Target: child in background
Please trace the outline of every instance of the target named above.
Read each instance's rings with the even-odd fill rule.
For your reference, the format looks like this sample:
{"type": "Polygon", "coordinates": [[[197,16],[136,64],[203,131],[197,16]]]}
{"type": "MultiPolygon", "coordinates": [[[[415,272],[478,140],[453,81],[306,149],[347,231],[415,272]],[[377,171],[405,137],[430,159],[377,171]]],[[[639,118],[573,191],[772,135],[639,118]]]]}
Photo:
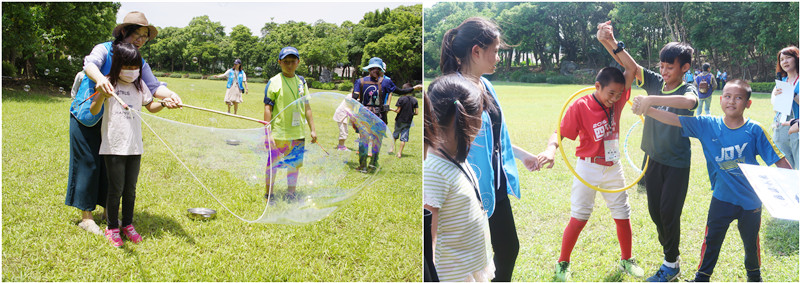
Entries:
{"type": "Polygon", "coordinates": [[[482,107],[481,93],[468,81],[456,74],[450,74],[436,79],[430,84],[428,93],[431,103],[433,115],[424,118],[438,129],[427,133],[439,133],[435,136],[426,136],[426,141],[431,145],[423,166],[423,200],[425,208],[433,213],[431,227],[433,238],[436,270],[441,281],[487,281],[493,279],[495,270],[491,252],[489,231],[487,215],[482,206],[475,173],[466,160],[471,143],[480,130],[482,107]]]}
{"type": "MultiPolygon", "coordinates": [[[[614,67],[607,67],[598,72],[595,85],[596,91],[577,100],[568,108],[560,126],[562,137],[574,140],[579,136],[580,144],[576,150],[577,162],[574,170],[585,180],[596,186],[607,189],[616,189],[624,187],[625,180],[620,162],[619,145],[619,122],[622,110],[630,95],[630,88],[634,75],[628,72],[624,73],[614,67]]],[[[570,256],[580,234],[592,213],[596,192],[574,177],[571,193],[571,217],[562,237],[561,253],[555,268],[555,281],[568,281],[570,276],[570,256]]],[[[636,263],[632,256],[632,234],[630,220],[630,208],[627,191],[612,193],[601,192],[616,224],[616,229],[621,251],[621,259],[618,266],[620,270],[637,277],[642,277],[644,272],[636,263]]],[[[554,132],[548,143],[547,149],[539,156],[541,164],[549,163],[548,168],[552,168],[555,152],[558,146],[558,134],[554,132]]]]}
{"type": "Polygon", "coordinates": [[[306,82],[303,77],[295,74],[300,60],[298,50],[293,47],[283,47],[279,53],[279,62],[282,72],[270,78],[265,88],[264,105],[265,103],[264,120],[271,126],[266,128],[267,134],[266,146],[269,151],[269,158],[267,166],[266,187],[265,197],[269,202],[274,203],[273,187],[274,183],[274,176],[278,168],[287,168],[287,192],[284,198],[288,201],[294,201],[296,197],[296,186],[300,168],[303,164],[305,140],[303,125],[306,120],[310,129],[311,143],[315,143],[317,139],[310,106],[308,103],[292,103],[305,95],[310,93],[306,82]]]}
{"type": "MultiPolygon", "coordinates": [[[[656,227],[659,241],[663,248],[664,260],[658,271],[646,280],[652,282],[665,282],[674,280],[680,273],[679,245],[680,239],[680,218],[688,190],[691,161],[691,142],[680,134],[680,128],[663,124],[647,116],[643,126],[641,148],[650,159],[643,178],[646,189],[649,214],[656,227]]],[[[648,96],[638,102],[646,109],[651,105],[659,105],[664,110],[686,116],[692,116],[697,104],[697,91],[694,85],[683,82],[683,74],[690,69],[693,50],[688,44],[675,42],[667,43],[659,52],[660,62],[658,73],[639,66],[625,49],[625,44],[614,39],[613,28],[609,21],[598,25],[598,39],[627,72],[633,73],[639,86],[647,92],[648,96]]]]}
{"type": "Polygon", "coordinates": [[[337,122],[338,127],[339,131],[339,143],[337,149],[341,151],[349,151],[349,149],[345,146],[345,142],[348,136],[348,125],[350,124],[349,119],[353,114],[352,113],[348,106],[347,99],[349,98],[345,98],[340,104],[337,108],[334,113],[333,120],[337,122]]]}
{"type": "MultiPolygon", "coordinates": [[[[413,116],[418,115],[418,103],[416,99],[413,95],[405,94],[401,94],[401,96],[396,103],[394,111],[397,113],[395,121],[395,126],[393,134],[395,144],[399,138],[401,142],[399,148],[396,153],[397,158],[401,158],[405,143],[408,142],[409,135],[409,131],[413,121],[413,116]]],[[[411,88],[411,84],[404,84],[402,88],[411,88]]]]}
{"type": "Polygon", "coordinates": [[[694,83],[698,90],[698,95],[699,100],[697,110],[698,108],[699,115],[703,115],[704,108],[707,115],[710,115],[710,106],[714,89],[717,87],[717,83],[713,76],[713,74],[709,73],[710,67],[710,63],[703,63],[702,68],[703,72],[699,75],[697,77],[694,83]],[[705,108],[702,107],[705,105],[705,108]]]}
{"type": "Polygon", "coordinates": [[[149,111],[154,113],[159,111],[168,103],[174,102],[170,97],[159,103],[153,103],[153,96],[142,80],[141,75],[143,61],[138,49],[131,43],[118,43],[113,47],[114,53],[112,59],[112,63],[108,79],[115,88],[117,96],[125,105],[114,99],[110,99],[111,94],[97,95],[92,102],[90,110],[92,114],[96,115],[105,107],[103,115],[101,132],[102,140],[99,153],[104,156],[108,178],[108,192],[106,202],[107,221],[108,227],[105,231],[105,235],[113,247],[123,247],[123,242],[120,236],[119,226],[122,225],[122,231],[131,242],[139,243],[142,239],[132,224],[136,193],[136,185],[138,178],[143,150],[143,144],[141,128],[141,118],[132,107],[138,105],[145,106],[149,111]],[[121,225],[118,221],[120,202],[122,198],[122,214],[121,225]]]}
{"type": "Polygon", "coordinates": [[[758,165],[756,154],[769,165],[774,164],[778,167],[792,169],[785,157],[777,148],[764,128],[759,123],[743,117],[745,109],[751,107],[751,87],[743,80],[733,80],[726,85],[720,98],[720,105],[724,113],[724,117],[696,116],[682,116],[654,108],[642,109],[647,115],[665,124],[681,127],[681,131],[684,136],[697,138],[702,145],[713,193],[708,213],[705,239],[701,251],[701,258],[694,281],[701,282],[708,282],[715,267],[724,238],[731,222],[736,219],[744,247],[745,255],[744,261],[748,282],[762,282],[760,267],[760,251],[759,236],[762,203],[739,167],[738,163],[758,165]]]}

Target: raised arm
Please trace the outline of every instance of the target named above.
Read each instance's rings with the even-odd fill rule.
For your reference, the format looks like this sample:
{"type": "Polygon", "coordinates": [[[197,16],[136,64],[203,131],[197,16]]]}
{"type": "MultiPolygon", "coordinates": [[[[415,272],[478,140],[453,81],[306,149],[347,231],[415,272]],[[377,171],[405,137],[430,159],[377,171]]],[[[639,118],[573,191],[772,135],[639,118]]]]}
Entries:
{"type": "Polygon", "coordinates": [[[631,72],[636,79],[642,80],[640,69],[642,68],[640,67],[625,49],[614,55],[614,50],[617,49],[618,42],[614,37],[613,32],[613,28],[610,21],[607,22],[598,24],[598,28],[597,37],[600,42],[614,59],[618,63],[623,66],[626,72],[631,72]]]}
{"type": "Polygon", "coordinates": [[[645,114],[652,106],[664,106],[682,109],[691,109],[695,107],[697,102],[696,98],[692,96],[682,95],[672,95],[670,96],[639,96],[634,99],[632,111],[636,114],[639,115],[645,114]]]}

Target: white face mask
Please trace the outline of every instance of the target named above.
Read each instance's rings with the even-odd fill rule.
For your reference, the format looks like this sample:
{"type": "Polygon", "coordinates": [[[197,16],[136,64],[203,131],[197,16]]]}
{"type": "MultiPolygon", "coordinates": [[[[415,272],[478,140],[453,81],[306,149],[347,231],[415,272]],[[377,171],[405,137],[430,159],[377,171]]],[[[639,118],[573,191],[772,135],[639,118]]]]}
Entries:
{"type": "Polygon", "coordinates": [[[120,73],[119,78],[121,80],[129,83],[133,83],[139,76],[140,72],[140,69],[128,70],[123,69],[120,73]]]}

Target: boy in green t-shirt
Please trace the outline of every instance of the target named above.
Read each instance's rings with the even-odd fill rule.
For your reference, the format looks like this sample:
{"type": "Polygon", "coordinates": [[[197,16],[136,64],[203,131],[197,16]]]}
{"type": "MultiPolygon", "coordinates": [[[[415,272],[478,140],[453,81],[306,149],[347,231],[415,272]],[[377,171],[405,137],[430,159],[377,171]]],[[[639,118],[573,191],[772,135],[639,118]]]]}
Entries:
{"type": "Polygon", "coordinates": [[[299,64],[299,53],[295,47],[285,47],[280,50],[278,62],[281,68],[282,72],[270,78],[266,86],[264,101],[265,106],[264,119],[270,126],[266,129],[267,137],[265,144],[269,154],[267,165],[266,190],[265,198],[270,202],[274,201],[273,189],[274,181],[273,177],[279,168],[287,168],[287,183],[288,187],[285,199],[292,201],[296,199],[296,186],[300,168],[303,164],[303,157],[305,141],[303,126],[306,121],[310,129],[311,142],[316,143],[316,136],[311,109],[308,103],[292,103],[310,92],[303,77],[295,74],[299,64]]]}

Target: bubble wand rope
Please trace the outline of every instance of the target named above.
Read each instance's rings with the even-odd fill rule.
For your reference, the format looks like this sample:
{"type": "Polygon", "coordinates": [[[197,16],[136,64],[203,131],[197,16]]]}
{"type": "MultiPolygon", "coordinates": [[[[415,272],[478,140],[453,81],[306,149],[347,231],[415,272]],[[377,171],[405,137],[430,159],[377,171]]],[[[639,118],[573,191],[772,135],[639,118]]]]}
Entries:
{"type": "MultiPolygon", "coordinates": [[[[208,193],[226,210],[236,217],[243,221],[250,223],[256,222],[258,220],[249,220],[245,219],[233,212],[219,200],[193,172],[186,165],[177,155],[171,148],[154,130],[142,117],[139,111],[134,110],[133,112],[137,114],[140,118],[140,119],[150,130],[162,143],[165,147],[179,162],[189,173],[203,188],[208,193]]],[[[263,217],[266,213],[267,207],[259,218],[263,217]]]]}
{"type": "Polygon", "coordinates": [[[210,109],[195,106],[184,104],[178,104],[179,106],[209,112],[223,115],[247,120],[260,123],[264,125],[268,125],[269,123],[268,122],[244,116],[233,114],[228,113],[210,109]]]}

